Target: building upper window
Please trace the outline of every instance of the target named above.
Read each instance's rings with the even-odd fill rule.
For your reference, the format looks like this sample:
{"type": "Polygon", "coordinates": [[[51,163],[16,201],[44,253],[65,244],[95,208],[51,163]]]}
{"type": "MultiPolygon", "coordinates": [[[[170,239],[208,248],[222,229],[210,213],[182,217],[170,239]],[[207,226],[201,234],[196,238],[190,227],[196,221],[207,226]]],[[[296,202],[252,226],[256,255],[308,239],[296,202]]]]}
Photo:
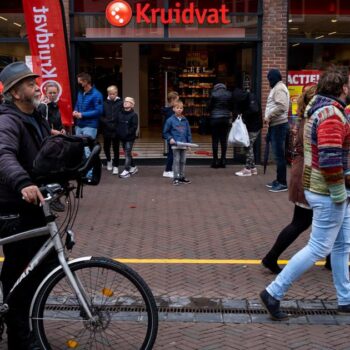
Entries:
{"type": "Polygon", "coordinates": [[[350,34],[350,0],[293,0],[289,2],[290,6],[289,11],[288,28],[289,36],[296,37],[319,40],[321,41],[328,40],[332,38],[349,38],[350,34]]]}

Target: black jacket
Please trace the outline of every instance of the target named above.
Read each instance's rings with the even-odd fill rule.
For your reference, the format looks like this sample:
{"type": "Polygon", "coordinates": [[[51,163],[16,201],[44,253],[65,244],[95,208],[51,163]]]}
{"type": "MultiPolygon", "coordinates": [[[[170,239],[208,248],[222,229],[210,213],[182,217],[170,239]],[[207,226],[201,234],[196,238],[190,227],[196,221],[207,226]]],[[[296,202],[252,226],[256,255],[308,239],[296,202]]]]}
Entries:
{"type": "Polygon", "coordinates": [[[118,115],[123,105],[123,101],[118,96],[118,99],[114,101],[108,99],[104,101],[104,111],[100,121],[103,134],[107,137],[116,137],[117,125],[118,119],[118,115]]]}
{"type": "Polygon", "coordinates": [[[0,106],[0,208],[15,204],[20,204],[23,202],[20,190],[33,184],[31,176],[33,161],[39,151],[42,140],[46,137],[50,135],[50,129],[48,124],[39,112],[35,111],[31,116],[22,112],[14,104],[5,103],[0,106]]]}
{"type": "Polygon", "coordinates": [[[208,105],[208,109],[210,113],[210,118],[230,118],[232,109],[232,93],[222,84],[218,84],[213,87],[210,99],[208,105]]]}
{"type": "Polygon", "coordinates": [[[125,111],[123,107],[119,112],[118,116],[117,137],[122,141],[134,141],[136,138],[136,133],[138,126],[138,116],[134,111],[133,109],[129,111],[125,111]]]}
{"type": "Polygon", "coordinates": [[[50,128],[56,130],[61,131],[63,128],[61,119],[61,115],[58,104],[55,102],[51,102],[47,104],[41,103],[38,108],[39,111],[48,122],[50,126],[50,128]]]}

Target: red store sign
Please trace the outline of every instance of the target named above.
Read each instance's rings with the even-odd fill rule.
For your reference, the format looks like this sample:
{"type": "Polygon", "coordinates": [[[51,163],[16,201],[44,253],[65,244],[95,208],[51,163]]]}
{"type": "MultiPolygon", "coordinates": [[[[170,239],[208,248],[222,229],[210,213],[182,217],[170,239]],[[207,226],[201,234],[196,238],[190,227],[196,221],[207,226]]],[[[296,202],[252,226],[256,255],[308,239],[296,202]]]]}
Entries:
{"type": "MultiPolygon", "coordinates": [[[[229,10],[224,3],[218,8],[208,8],[202,9],[196,8],[195,2],[190,2],[185,8],[181,2],[176,2],[175,7],[166,9],[163,7],[152,8],[149,3],[144,4],[138,3],[136,4],[135,13],[135,22],[138,24],[142,23],[151,24],[158,24],[158,18],[163,25],[170,24],[182,24],[186,25],[195,23],[202,24],[206,23],[210,25],[225,24],[230,24],[231,22],[228,16],[229,10]]],[[[117,0],[109,3],[106,9],[106,17],[110,24],[114,26],[121,27],[126,26],[130,21],[132,17],[132,9],[128,2],[121,0],[117,0]]]]}

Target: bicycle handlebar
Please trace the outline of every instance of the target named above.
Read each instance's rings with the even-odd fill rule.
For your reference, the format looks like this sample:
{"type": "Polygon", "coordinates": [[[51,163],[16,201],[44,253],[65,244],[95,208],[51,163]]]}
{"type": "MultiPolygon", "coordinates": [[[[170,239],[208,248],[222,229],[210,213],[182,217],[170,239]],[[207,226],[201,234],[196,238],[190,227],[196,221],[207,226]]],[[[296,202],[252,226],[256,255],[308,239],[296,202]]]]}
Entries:
{"type": "Polygon", "coordinates": [[[91,168],[93,164],[97,159],[99,155],[101,148],[102,147],[98,144],[96,145],[95,145],[91,152],[91,153],[88,158],[84,165],[79,169],[78,170],[79,173],[85,175],[86,172],[91,168]]]}

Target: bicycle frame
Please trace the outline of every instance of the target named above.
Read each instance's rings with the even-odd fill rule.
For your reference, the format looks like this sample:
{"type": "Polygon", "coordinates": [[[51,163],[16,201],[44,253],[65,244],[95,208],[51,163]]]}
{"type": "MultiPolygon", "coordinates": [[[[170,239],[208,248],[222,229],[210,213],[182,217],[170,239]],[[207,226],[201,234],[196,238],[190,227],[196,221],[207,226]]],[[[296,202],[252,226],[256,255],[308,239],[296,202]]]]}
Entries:
{"type": "MultiPolygon", "coordinates": [[[[53,220],[46,225],[46,226],[22,232],[6,238],[0,239],[0,245],[16,242],[27,239],[50,234],[50,238],[45,242],[29,263],[27,267],[19,277],[3,302],[3,304],[7,304],[17,286],[33,271],[35,267],[39,265],[54,247],[55,248],[59,262],[58,268],[62,268],[66,275],[69,282],[86,314],[90,320],[94,318],[88,305],[86,294],[79,280],[72,273],[66,260],[64,246],[61,238],[58,232],[58,228],[56,222],[53,220]]],[[[49,218],[52,216],[49,204],[49,202],[53,199],[50,197],[43,205],[44,217],[49,218]]],[[[41,284],[38,289],[40,290],[41,284]]]]}

